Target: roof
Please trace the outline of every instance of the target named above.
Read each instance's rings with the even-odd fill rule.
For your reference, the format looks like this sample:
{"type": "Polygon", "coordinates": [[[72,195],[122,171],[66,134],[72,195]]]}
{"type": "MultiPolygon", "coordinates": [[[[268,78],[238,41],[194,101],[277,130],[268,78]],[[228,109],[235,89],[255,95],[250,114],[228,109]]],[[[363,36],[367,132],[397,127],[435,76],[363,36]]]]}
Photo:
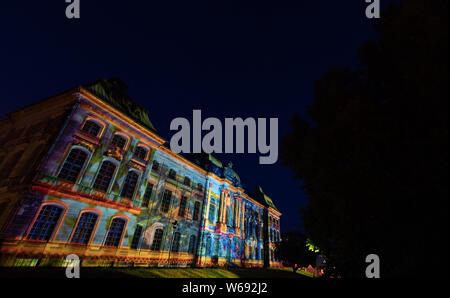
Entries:
{"type": "Polygon", "coordinates": [[[262,204],[265,206],[270,207],[275,210],[275,211],[280,212],[275,206],[271,198],[264,193],[261,186],[257,186],[256,190],[250,195],[253,199],[262,204]]]}
{"type": "Polygon", "coordinates": [[[148,110],[140,105],[130,97],[128,96],[127,91],[128,87],[122,80],[115,78],[109,80],[101,79],[89,83],[82,86],[82,87],[106,103],[107,103],[125,114],[140,124],[151,130],[152,132],[156,132],[155,128],[148,117],[148,110]]]}

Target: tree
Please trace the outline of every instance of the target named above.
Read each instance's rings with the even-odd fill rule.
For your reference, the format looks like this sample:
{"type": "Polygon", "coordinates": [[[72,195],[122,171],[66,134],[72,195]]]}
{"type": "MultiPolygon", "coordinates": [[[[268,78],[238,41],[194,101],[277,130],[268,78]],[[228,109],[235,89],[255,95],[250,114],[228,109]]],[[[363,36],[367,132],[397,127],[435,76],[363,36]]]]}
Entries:
{"type": "Polygon", "coordinates": [[[427,1],[409,0],[389,7],[382,15],[376,27],[379,39],[365,44],[359,50],[359,67],[355,70],[333,67],[315,83],[314,103],[307,110],[311,122],[295,114],[291,121],[292,132],[282,138],[280,159],[301,180],[308,199],[308,204],[301,212],[305,231],[328,258],[325,274],[346,277],[364,277],[366,255],[379,254],[383,276],[407,276],[429,271],[433,277],[447,274],[448,258],[448,16],[448,0],[427,1]]]}
{"type": "Polygon", "coordinates": [[[274,252],[276,258],[282,261],[284,265],[292,267],[294,273],[297,271],[299,267],[306,267],[311,264],[315,265],[315,261],[316,255],[314,251],[308,249],[308,240],[305,235],[298,231],[286,233],[282,233],[282,241],[276,243],[275,251],[274,252]]]}

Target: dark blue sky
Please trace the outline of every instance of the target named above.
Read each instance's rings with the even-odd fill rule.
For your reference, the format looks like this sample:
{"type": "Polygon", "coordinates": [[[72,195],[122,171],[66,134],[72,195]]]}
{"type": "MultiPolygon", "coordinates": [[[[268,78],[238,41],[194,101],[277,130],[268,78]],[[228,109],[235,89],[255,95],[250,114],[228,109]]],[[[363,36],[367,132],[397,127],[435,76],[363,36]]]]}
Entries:
{"type": "MultiPolygon", "coordinates": [[[[313,83],[332,65],[356,66],[357,49],[364,41],[375,38],[372,21],[365,17],[365,0],[335,1],[259,1],[255,2],[205,1],[103,1],[81,0],[81,19],[71,20],[65,18],[66,1],[30,1],[2,0],[0,6],[0,69],[1,119],[6,113],[79,85],[100,78],[121,77],[129,86],[129,94],[150,111],[149,116],[160,135],[169,140],[173,133],[169,129],[170,121],[178,116],[192,119],[192,109],[201,109],[204,117],[216,117],[222,120],[226,117],[278,117],[280,137],[289,130],[289,120],[293,112],[304,113],[305,107],[313,101],[313,83]]],[[[298,206],[302,206],[307,202],[299,184],[280,162],[274,165],[258,165],[258,155],[217,155],[225,163],[231,160],[247,191],[251,191],[259,183],[283,214],[282,231],[299,228],[298,206]]]]}

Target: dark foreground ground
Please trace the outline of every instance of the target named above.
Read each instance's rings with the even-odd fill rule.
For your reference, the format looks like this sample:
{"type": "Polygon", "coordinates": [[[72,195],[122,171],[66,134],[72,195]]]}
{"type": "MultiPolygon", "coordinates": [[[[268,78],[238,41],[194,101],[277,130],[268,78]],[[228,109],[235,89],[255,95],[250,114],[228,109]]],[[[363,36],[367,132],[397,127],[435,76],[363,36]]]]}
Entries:
{"type": "MultiPolygon", "coordinates": [[[[201,269],[201,268],[144,268],[80,268],[80,277],[85,278],[306,278],[312,276],[302,271],[295,273],[291,270],[277,269],[259,269],[237,268],[230,269],[208,268],[201,269]]],[[[12,268],[0,268],[0,278],[65,278],[65,268],[41,268],[16,267],[12,268]]]]}

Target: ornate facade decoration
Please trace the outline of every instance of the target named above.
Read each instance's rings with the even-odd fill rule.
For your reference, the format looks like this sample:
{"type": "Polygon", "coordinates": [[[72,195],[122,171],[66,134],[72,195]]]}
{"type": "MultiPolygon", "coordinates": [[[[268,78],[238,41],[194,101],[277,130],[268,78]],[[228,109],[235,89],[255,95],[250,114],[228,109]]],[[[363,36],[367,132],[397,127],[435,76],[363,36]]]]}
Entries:
{"type": "MultiPolygon", "coordinates": [[[[0,122],[0,134],[8,137],[2,144],[33,138],[33,132],[25,139],[17,130],[27,130],[29,125],[46,124],[47,118],[61,119],[52,125],[41,147],[28,144],[19,150],[0,148],[0,213],[0,266],[37,265],[63,266],[63,256],[74,253],[80,256],[86,266],[149,264],[164,266],[279,266],[273,255],[274,243],[280,240],[280,213],[259,186],[254,193],[248,194],[242,187],[241,180],[230,163],[225,167],[220,160],[209,154],[194,154],[184,157],[175,154],[163,145],[166,141],[158,135],[145,110],[127,96],[125,84],[115,80],[101,80],[81,86],[18,111],[21,117],[11,117],[0,122]],[[127,140],[117,146],[111,144],[116,131],[124,135],[127,140]],[[11,183],[18,176],[23,177],[20,184],[11,183]],[[27,166],[14,164],[18,160],[25,160],[27,166]],[[39,119],[39,123],[29,124],[39,119]]],[[[43,129],[35,129],[38,134],[43,129]]]]}

